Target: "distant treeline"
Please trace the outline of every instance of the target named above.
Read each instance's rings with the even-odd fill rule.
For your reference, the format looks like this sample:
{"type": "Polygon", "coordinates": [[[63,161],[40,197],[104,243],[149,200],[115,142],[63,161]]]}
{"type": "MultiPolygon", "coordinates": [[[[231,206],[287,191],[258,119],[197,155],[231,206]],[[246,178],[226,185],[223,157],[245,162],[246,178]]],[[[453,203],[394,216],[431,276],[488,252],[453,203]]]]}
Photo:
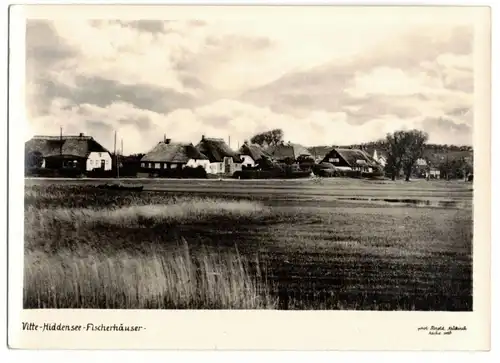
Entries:
{"type": "MultiPolygon", "coordinates": [[[[376,149],[378,153],[386,151],[387,145],[386,140],[381,140],[359,144],[341,145],[322,145],[310,147],[308,149],[311,154],[318,157],[326,155],[332,148],[364,149],[365,149],[371,152],[376,149]]],[[[456,152],[460,151],[473,152],[472,146],[464,145],[432,144],[426,144],[424,154],[433,153],[443,154],[448,153],[456,152]]]]}

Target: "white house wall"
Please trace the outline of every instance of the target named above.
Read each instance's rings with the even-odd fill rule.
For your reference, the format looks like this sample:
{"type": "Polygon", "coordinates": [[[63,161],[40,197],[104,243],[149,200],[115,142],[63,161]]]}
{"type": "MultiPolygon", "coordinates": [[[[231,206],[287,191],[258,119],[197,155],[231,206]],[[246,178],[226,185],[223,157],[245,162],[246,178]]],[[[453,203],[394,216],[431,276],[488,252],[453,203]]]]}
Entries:
{"type": "Polygon", "coordinates": [[[111,155],[107,152],[91,152],[88,157],[87,159],[86,166],[86,170],[88,171],[92,171],[92,170],[97,168],[101,168],[101,162],[103,159],[105,163],[104,166],[104,170],[112,170],[112,160],[111,155]]]}
{"type": "Polygon", "coordinates": [[[251,156],[247,155],[240,155],[240,158],[243,160],[242,165],[253,167],[257,164],[255,162],[254,160],[251,156]]]}
{"type": "Polygon", "coordinates": [[[207,173],[210,173],[210,161],[208,160],[195,159],[191,159],[187,162],[186,166],[195,168],[201,166],[205,169],[207,173]]]}
{"type": "Polygon", "coordinates": [[[209,169],[208,173],[214,174],[218,174],[223,172],[224,168],[224,163],[220,162],[209,163],[209,169]]]}

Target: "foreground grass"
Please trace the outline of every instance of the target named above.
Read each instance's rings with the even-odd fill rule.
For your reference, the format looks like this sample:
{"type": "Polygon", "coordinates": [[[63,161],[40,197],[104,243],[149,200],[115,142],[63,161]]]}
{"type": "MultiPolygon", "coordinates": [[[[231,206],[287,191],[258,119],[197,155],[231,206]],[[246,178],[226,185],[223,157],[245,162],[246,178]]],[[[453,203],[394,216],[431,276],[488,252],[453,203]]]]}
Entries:
{"type": "Polygon", "coordinates": [[[96,254],[84,256],[75,251],[61,251],[55,254],[38,251],[27,252],[25,258],[24,287],[24,308],[58,308],[165,309],[261,309],[274,308],[277,300],[271,297],[267,288],[265,278],[258,269],[256,273],[251,273],[247,262],[237,253],[205,254],[192,257],[186,243],[183,251],[164,253],[152,250],[149,254],[142,254],[123,252],[105,255],[96,254]]]}
{"type": "Polygon", "coordinates": [[[119,308],[222,309],[258,309],[275,308],[277,301],[269,292],[265,274],[261,273],[259,261],[251,261],[253,266],[235,249],[222,251],[205,248],[191,249],[183,236],[176,238],[170,232],[213,223],[211,227],[261,221],[269,216],[269,211],[260,204],[247,201],[227,201],[203,198],[173,198],[162,200],[163,204],[102,207],[90,204],[92,208],[67,208],[62,206],[67,195],[63,192],[31,191],[25,197],[49,200],[58,204],[39,205],[27,203],[25,210],[25,245],[24,308],[119,308]]]}
{"type": "Polygon", "coordinates": [[[91,186],[57,185],[27,187],[25,199],[25,306],[30,307],[104,307],[226,308],[333,309],[371,310],[411,310],[472,311],[472,210],[467,208],[416,207],[359,201],[333,200],[323,195],[330,189],[321,187],[312,195],[302,190],[262,191],[236,197],[236,191],[230,188],[225,192],[209,193],[202,186],[196,196],[190,193],[145,192],[141,193],[109,192],[91,186]]]}

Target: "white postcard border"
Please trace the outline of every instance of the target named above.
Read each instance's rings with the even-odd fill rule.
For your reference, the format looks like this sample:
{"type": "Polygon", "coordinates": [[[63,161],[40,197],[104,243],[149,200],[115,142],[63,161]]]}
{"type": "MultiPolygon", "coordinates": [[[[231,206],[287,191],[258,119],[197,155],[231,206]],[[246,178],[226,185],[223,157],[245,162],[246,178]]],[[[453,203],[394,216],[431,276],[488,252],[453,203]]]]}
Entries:
{"type": "MultiPolygon", "coordinates": [[[[23,9],[14,7],[11,22],[9,135],[9,346],[19,348],[122,349],[199,349],[324,350],[334,349],[341,350],[484,350],[489,348],[490,303],[489,299],[490,253],[490,102],[489,17],[485,16],[486,9],[465,9],[469,18],[476,18],[475,101],[474,151],[479,157],[475,157],[474,210],[474,312],[467,313],[413,312],[277,311],[192,311],[112,310],[22,310],[23,220],[23,208],[20,202],[24,197],[24,171],[18,155],[23,155],[23,133],[24,109],[24,18],[23,9]],[[136,324],[147,328],[141,333],[73,333],[61,332],[41,333],[21,331],[21,321],[46,322],[63,322],[67,324],[85,324],[86,322],[136,324]],[[418,327],[426,325],[466,325],[469,330],[444,337],[430,336],[417,331],[418,327]]],[[[134,7],[133,17],[144,8],[134,7]]],[[[113,16],[120,12],[114,6],[113,16]]]]}

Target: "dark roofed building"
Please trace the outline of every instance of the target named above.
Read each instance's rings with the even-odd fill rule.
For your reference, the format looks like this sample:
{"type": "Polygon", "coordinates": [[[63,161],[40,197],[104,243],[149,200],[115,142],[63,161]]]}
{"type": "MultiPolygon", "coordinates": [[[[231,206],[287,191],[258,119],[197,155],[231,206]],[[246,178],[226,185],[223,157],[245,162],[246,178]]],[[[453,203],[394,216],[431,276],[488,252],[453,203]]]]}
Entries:
{"type": "Polygon", "coordinates": [[[35,136],[25,143],[26,166],[28,169],[35,168],[42,168],[58,170],[61,169],[74,169],[82,172],[96,170],[112,170],[111,153],[92,137],[81,134],[78,136],[35,136]]]}
{"type": "Polygon", "coordinates": [[[199,151],[207,157],[210,162],[209,173],[216,174],[228,174],[232,175],[235,171],[240,171],[242,167],[242,161],[238,154],[228,146],[222,138],[207,138],[203,135],[201,140],[196,147],[199,151]]]}
{"type": "Polygon", "coordinates": [[[202,166],[207,170],[209,163],[208,157],[203,154],[191,143],[172,143],[170,139],[165,138],[164,141],[160,142],[151,150],[141,158],[141,168],[150,170],[154,169],[158,169],[162,170],[167,169],[175,169],[187,166],[193,167],[202,166]]]}
{"type": "Polygon", "coordinates": [[[258,145],[254,144],[250,144],[246,142],[239,148],[239,155],[242,160],[243,165],[252,167],[256,165],[263,157],[270,158],[272,157],[258,145]]]}
{"type": "Polygon", "coordinates": [[[340,169],[349,170],[358,170],[366,172],[372,172],[374,168],[379,168],[382,166],[377,162],[368,154],[362,150],[358,149],[354,149],[334,148],[324,157],[323,162],[327,162],[333,164],[336,168],[340,169]]]}
{"type": "Polygon", "coordinates": [[[277,145],[268,147],[266,151],[273,159],[280,162],[295,161],[301,156],[313,157],[312,156],[309,150],[303,146],[299,144],[291,143],[282,143],[277,145]]]}

